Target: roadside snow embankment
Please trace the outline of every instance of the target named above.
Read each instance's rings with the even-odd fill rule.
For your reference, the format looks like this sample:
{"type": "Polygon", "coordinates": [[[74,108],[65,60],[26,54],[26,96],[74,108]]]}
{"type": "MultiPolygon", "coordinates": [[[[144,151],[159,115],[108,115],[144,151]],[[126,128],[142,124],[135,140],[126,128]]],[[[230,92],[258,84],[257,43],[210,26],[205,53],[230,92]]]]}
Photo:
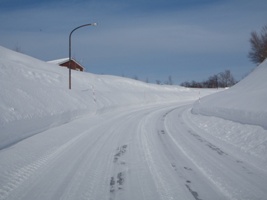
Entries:
{"type": "Polygon", "coordinates": [[[214,116],[233,121],[246,124],[258,125],[267,130],[267,83],[266,79],[267,75],[267,59],[262,64],[258,66],[255,70],[244,79],[230,89],[208,96],[203,98],[199,101],[195,103],[191,113],[200,114],[210,116],[214,116]]]}
{"type": "MultiPolygon", "coordinates": [[[[74,71],[72,73],[72,90],[68,90],[68,69],[50,64],[28,56],[7,49],[0,46],[0,139],[0,149],[4,148],[23,139],[50,128],[65,123],[82,115],[87,114],[93,114],[97,111],[120,106],[127,106],[139,104],[155,103],[165,101],[193,101],[199,97],[198,91],[176,86],[163,86],[148,84],[130,79],[112,76],[104,76],[74,71]]],[[[204,91],[202,95],[208,94],[215,91],[208,90],[204,91]]]]}

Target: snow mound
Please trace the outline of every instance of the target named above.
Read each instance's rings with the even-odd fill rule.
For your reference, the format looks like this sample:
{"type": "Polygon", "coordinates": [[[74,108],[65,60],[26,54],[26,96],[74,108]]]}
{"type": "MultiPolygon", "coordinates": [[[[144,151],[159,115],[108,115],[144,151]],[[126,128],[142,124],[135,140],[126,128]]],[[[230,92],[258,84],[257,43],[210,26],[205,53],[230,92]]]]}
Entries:
{"type": "Polygon", "coordinates": [[[266,60],[257,67],[254,71],[241,81],[233,87],[226,90],[203,98],[199,101],[194,104],[192,111],[192,113],[218,117],[225,119],[230,120],[241,123],[254,125],[258,125],[267,130],[267,93],[266,91],[267,87],[267,83],[266,79],[267,75],[267,60],[266,60]]]}
{"type": "MultiPolygon", "coordinates": [[[[84,114],[93,114],[107,108],[112,108],[120,106],[127,106],[141,104],[153,103],[165,101],[184,101],[197,99],[199,95],[197,91],[192,90],[177,86],[160,86],[141,82],[130,79],[112,76],[103,76],[82,72],[72,71],[72,90],[68,90],[68,69],[49,63],[44,62],[20,53],[12,51],[0,46],[0,139],[0,149],[8,146],[32,135],[50,128],[67,122],[84,114]]],[[[205,94],[211,93],[208,90],[205,94]]]]}

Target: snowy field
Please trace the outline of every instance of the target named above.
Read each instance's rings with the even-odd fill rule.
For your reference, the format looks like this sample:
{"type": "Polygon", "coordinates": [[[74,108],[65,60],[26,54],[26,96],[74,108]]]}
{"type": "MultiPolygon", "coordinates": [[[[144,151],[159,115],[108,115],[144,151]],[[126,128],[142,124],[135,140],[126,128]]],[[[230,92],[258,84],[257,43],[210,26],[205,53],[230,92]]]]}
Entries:
{"type": "Polygon", "coordinates": [[[25,200],[72,199],[80,200],[97,199],[113,200],[117,199],[170,200],[235,200],[264,200],[267,196],[267,96],[266,90],[267,62],[263,63],[247,77],[232,88],[225,90],[190,89],[177,86],[161,86],[119,77],[72,71],[72,90],[68,90],[68,70],[9,50],[0,46],[0,195],[0,200],[8,199],[12,200],[21,199],[25,200]]]}

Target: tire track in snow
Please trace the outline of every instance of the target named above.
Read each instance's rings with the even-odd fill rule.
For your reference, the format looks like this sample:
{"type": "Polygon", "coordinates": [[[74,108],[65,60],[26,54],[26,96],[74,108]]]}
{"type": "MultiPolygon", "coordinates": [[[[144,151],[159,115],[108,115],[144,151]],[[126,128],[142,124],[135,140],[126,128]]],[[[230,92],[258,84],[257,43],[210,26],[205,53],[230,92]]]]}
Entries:
{"type": "Polygon", "coordinates": [[[160,196],[160,199],[165,200],[173,200],[175,199],[172,193],[169,189],[170,188],[167,181],[166,181],[158,168],[158,166],[155,161],[152,155],[150,148],[151,148],[148,142],[148,140],[145,131],[143,131],[141,140],[146,160],[155,184],[158,192],[160,196]]]}
{"type": "MultiPolygon", "coordinates": [[[[179,150],[179,151],[183,153],[188,160],[192,162],[203,175],[215,186],[216,186],[221,193],[226,196],[226,198],[233,200],[238,200],[234,197],[229,192],[229,191],[224,188],[219,180],[214,179],[214,177],[210,171],[201,166],[189,152],[181,145],[179,143],[173,136],[170,131],[168,126],[167,126],[165,122],[165,128],[168,135],[172,141],[179,150]]],[[[185,127],[184,122],[181,122],[181,125],[185,127]]],[[[177,131],[181,131],[180,129],[177,131]]],[[[175,108],[174,110],[171,111],[175,111],[175,108]]],[[[170,114],[171,112],[167,113],[170,114]]],[[[167,116],[166,114],[165,118],[167,116]]]]}
{"type": "Polygon", "coordinates": [[[111,176],[109,186],[110,184],[110,200],[116,199],[116,197],[117,193],[123,191],[125,186],[126,176],[126,167],[127,163],[124,161],[122,159],[127,150],[128,145],[124,144],[124,145],[118,147],[116,150],[113,160],[114,169],[113,170],[113,176],[111,176]]]}
{"type": "Polygon", "coordinates": [[[188,112],[188,108],[184,107],[180,107],[175,110],[179,112],[170,113],[170,116],[167,116],[168,120],[165,120],[165,129],[167,134],[178,149],[183,153],[186,158],[194,164],[194,169],[200,172],[204,179],[205,179],[219,191],[223,199],[228,199],[235,200],[240,199],[244,200],[257,199],[261,199],[267,193],[262,189],[265,187],[258,182],[266,183],[265,178],[260,177],[257,171],[253,173],[249,173],[247,169],[244,171],[244,166],[240,167],[240,163],[238,163],[236,158],[228,152],[227,153],[199,135],[194,130],[194,126],[190,125],[190,120],[183,117],[187,117],[186,112],[188,112]],[[178,124],[174,125],[174,122],[178,122],[178,124]],[[177,113],[179,114],[178,119],[177,118],[177,113]]]}
{"type": "Polygon", "coordinates": [[[0,185],[0,200],[2,200],[7,199],[10,193],[16,189],[33,175],[36,171],[45,166],[52,160],[59,156],[67,147],[73,144],[79,140],[83,135],[84,134],[81,134],[70,140],[58,148],[57,150],[48,152],[44,155],[38,159],[31,163],[20,168],[15,169],[11,172],[9,172],[5,175],[7,178],[7,182],[6,182],[2,185],[0,185]]]}
{"type": "Polygon", "coordinates": [[[190,199],[191,195],[186,193],[187,189],[177,175],[174,176],[173,167],[169,161],[168,157],[162,146],[162,144],[158,137],[159,134],[163,136],[165,135],[165,131],[162,129],[158,129],[158,126],[164,122],[163,118],[169,114],[176,106],[172,105],[167,105],[169,106],[159,107],[153,110],[148,113],[140,120],[139,127],[139,133],[141,148],[143,152],[143,158],[147,166],[156,190],[157,190],[158,196],[154,196],[158,199],[165,200],[172,200],[177,199],[178,196],[182,197],[185,199],[190,199]]]}
{"type": "Polygon", "coordinates": [[[193,190],[191,185],[192,183],[191,179],[192,173],[194,173],[192,168],[188,167],[185,167],[190,163],[188,163],[180,157],[178,152],[176,152],[174,148],[173,150],[172,145],[171,146],[172,141],[170,141],[168,136],[169,134],[166,130],[165,123],[166,117],[172,112],[178,108],[175,108],[168,111],[158,120],[157,127],[157,133],[158,137],[166,155],[168,158],[169,163],[172,167],[174,171],[178,174],[179,179],[182,179],[184,186],[188,189],[189,193],[193,196],[195,200],[202,200],[199,196],[198,192],[193,190]],[[179,162],[176,161],[177,158],[179,158],[179,162]],[[191,174],[189,176],[188,172],[189,173],[191,174]],[[185,169],[186,173],[184,171],[185,169]]]}
{"type": "MultiPolygon", "coordinates": [[[[76,172],[73,174],[73,178],[63,194],[61,198],[64,199],[101,199],[96,195],[100,194],[105,195],[106,189],[107,184],[106,183],[110,172],[109,167],[113,161],[110,156],[110,152],[108,143],[115,138],[115,132],[111,130],[107,130],[103,132],[99,132],[97,139],[92,142],[92,145],[84,145],[80,144],[80,146],[86,147],[79,155],[80,159],[77,162],[77,166],[73,169],[76,172]],[[101,155],[101,157],[98,156],[101,155]]],[[[98,129],[94,129],[93,132],[97,132],[98,129]]]]}

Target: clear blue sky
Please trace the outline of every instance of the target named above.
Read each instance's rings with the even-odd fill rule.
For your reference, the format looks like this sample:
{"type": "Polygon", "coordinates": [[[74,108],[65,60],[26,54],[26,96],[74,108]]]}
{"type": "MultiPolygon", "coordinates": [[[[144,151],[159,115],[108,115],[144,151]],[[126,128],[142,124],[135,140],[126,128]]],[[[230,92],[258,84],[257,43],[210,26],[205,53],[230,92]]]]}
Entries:
{"type": "Polygon", "coordinates": [[[137,76],[141,80],[148,79],[151,83],[157,80],[166,81],[171,74],[174,83],[179,84],[184,81],[201,81],[219,72],[229,69],[237,79],[240,79],[251,71],[256,66],[246,57],[250,48],[249,40],[251,31],[260,31],[262,27],[267,24],[267,0],[125,0],[27,0],[0,0],[1,4],[0,9],[0,45],[11,49],[20,48],[21,52],[45,61],[68,57],[68,37],[71,30],[76,27],[83,24],[97,22],[99,26],[93,27],[85,27],[74,32],[72,36],[72,56],[85,66],[88,72],[99,74],[108,74],[131,77],[137,76]]]}

